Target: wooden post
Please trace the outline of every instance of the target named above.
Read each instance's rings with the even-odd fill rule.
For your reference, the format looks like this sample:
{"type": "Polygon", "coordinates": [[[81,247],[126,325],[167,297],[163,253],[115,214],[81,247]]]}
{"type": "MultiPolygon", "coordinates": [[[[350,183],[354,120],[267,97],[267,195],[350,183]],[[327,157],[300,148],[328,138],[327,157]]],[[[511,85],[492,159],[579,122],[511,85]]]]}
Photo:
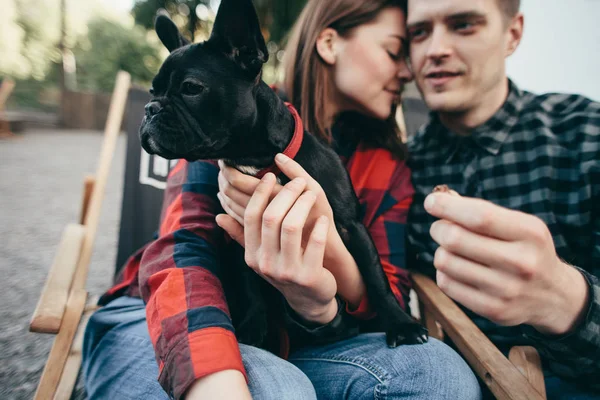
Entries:
{"type": "Polygon", "coordinates": [[[86,283],[90,261],[92,254],[94,242],[99,221],[102,203],[105,193],[105,189],[110,171],[110,168],[121,126],[122,120],[126,105],[126,101],[131,81],[130,75],[126,72],[120,71],[118,75],[113,93],[105,130],[104,139],[99,161],[94,189],[89,201],[89,206],[85,217],[84,224],[87,229],[82,248],[81,254],[73,282],[72,289],[84,289],[86,283]]]}

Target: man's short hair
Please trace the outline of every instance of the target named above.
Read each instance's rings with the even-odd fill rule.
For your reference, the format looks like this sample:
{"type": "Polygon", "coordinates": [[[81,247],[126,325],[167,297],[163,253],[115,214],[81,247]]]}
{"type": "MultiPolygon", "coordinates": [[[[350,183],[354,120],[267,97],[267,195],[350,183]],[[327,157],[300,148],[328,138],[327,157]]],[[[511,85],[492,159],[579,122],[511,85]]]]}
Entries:
{"type": "Polygon", "coordinates": [[[515,16],[519,12],[520,8],[520,0],[497,0],[499,4],[501,11],[504,13],[507,18],[511,18],[515,16]]]}

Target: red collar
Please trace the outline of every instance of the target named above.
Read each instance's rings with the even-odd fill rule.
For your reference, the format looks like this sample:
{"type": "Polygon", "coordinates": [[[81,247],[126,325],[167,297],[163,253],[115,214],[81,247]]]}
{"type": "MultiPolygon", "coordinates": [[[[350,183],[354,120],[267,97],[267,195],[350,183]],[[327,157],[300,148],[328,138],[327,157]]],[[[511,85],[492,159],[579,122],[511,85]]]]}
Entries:
{"type": "MultiPolygon", "coordinates": [[[[302,121],[297,111],[291,103],[285,101],[285,104],[292,115],[294,119],[295,125],[295,129],[292,138],[290,142],[283,152],[287,156],[294,160],[301,146],[303,139],[304,130],[302,121]]],[[[269,172],[274,173],[277,177],[281,172],[276,164],[272,164],[272,165],[259,171],[255,176],[260,179],[269,172]]]]}

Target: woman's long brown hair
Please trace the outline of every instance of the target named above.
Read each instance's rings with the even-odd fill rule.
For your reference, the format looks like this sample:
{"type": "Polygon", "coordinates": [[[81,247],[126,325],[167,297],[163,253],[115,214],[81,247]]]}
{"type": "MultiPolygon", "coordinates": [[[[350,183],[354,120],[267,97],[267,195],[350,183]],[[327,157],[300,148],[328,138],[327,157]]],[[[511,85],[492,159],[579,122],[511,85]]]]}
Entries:
{"type": "MultiPolygon", "coordinates": [[[[284,62],[285,75],[284,88],[291,102],[299,111],[307,131],[331,144],[332,138],[330,122],[327,118],[327,102],[331,95],[333,80],[331,76],[331,68],[321,59],[316,49],[317,37],[327,27],[335,29],[340,36],[348,38],[354,28],[374,20],[383,9],[391,7],[400,7],[406,16],[407,0],[309,0],[295,24],[286,48],[286,58],[284,62]]],[[[351,112],[352,126],[359,129],[352,129],[364,144],[373,147],[380,147],[390,150],[397,158],[404,159],[406,154],[405,147],[400,138],[399,129],[395,120],[396,108],[394,105],[389,118],[384,121],[351,112]]]]}

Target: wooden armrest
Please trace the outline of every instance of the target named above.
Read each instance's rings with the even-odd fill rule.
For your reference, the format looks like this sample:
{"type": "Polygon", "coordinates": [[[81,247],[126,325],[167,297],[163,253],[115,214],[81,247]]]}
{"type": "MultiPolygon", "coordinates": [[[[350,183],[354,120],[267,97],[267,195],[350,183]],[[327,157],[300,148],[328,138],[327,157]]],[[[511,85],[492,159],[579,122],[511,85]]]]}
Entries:
{"type": "Polygon", "coordinates": [[[546,392],[545,383],[541,361],[539,354],[535,348],[531,346],[514,346],[509,353],[509,359],[513,365],[515,365],[531,384],[540,394],[545,399],[546,397],[546,392]]]}
{"type": "Polygon", "coordinates": [[[534,399],[543,400],[542,397],[519,371],[491,342],[451,299],[443,293],[431,279],[421,274],[413,273],[411,277],[413,284],[413,288],[416,292],[420,300],[440,324],[445,332],[451,339],[476,373],[486,384],[495,396],[500,400],[509,399],[515,399],[530,400],[534,399]]]}
{"type": "Polygon", "coordinates": [[[66,307],[63,324],[55,339],[39,382],[34,398],[36,400],[45,400],[58,399],[55,395],[60,383],[61,377],[68,359],[73,341],[78,329],[78,326],[86,305],[87,293],[83,290],[75,289],[70,293],[66,307]]]}
{"type": "Polygon", "coordinates": [[[79,224],[72,223],[66,226],[64,231],[55,257],[52,265],[49,271],[47,280],[43,289],[38,303],[32,317],[29,330],[33,332],[50,333],[57,333],[59,330],[67,302],[70,288],[75,273],[81,250],[85,234],[85,227],[79,224]]]}

